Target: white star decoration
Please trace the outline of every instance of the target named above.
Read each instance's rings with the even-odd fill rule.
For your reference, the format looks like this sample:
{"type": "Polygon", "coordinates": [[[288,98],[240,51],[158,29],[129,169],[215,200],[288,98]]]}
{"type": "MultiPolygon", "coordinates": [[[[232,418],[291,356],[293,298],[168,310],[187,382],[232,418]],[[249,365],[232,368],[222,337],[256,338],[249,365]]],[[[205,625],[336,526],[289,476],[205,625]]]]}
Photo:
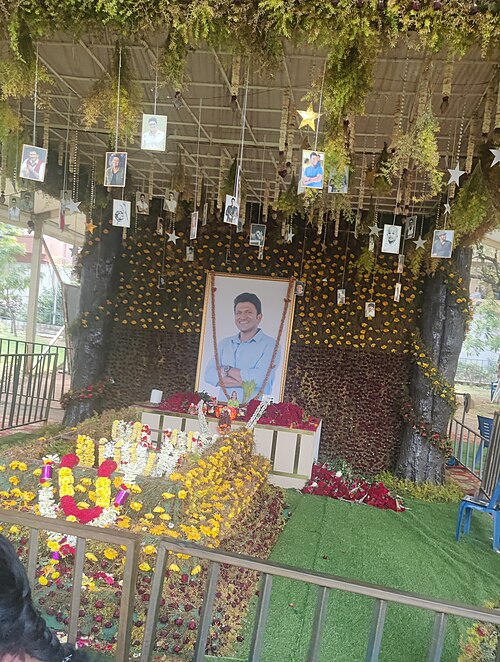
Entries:
{"type": "Polygon", "coordinates": [[[450,214],[451,212],[451,207],[449,203],[448,202],[444,204],[444,213],[446,214],[450,214]]]}
{"type": "Polygon", "coordinates": [[[75,202],[72,200],[66,204],[65,209],[66,213],[70,214],[80,212],[79,206],[82,202],[75,202]]]}
{"type": "Polygon", "coordinates": [[[370,236],[374,236],[379,237],[379,233],[383,230],[380,228],[375,224],[371,226],[369,226],[370,234],[370,236]]]}
{"type": "Polygon", "coordinates": [[[465,171],[460,170],[459,166],[459,162],[457,160],[457,166],[453,169],[448,169],[449,175],[450,173],[450,178],[448,182],[448,185],[452,183],[454,183],[459,186],[460,184],[459,180],[462,175],[465,174],[465,171]]]}
{"type": "Polygon", "coordinates": [[[494,158],[493,162],[492,162],[490,167],[492,167],[499,163],[500,163],[500,149],[490,149],[490,152],[493,154],[494,158]]]}
{"type": "Polygon", "coordinates": [[[288,243],[292,243],[293,239],[293,238],[295,235],[292,230],[289,230],[285,238],[287,242],[288,243]]]}
{"type": "Polygon", "coordinates": [[[424,248],[426,241],[427,240],[422,239],[422,238],[421,234],[416,241],[415,239],[413,242],[416,246],[416,250],[421,249],[419,248],[424,248]]]}
{"type": "Polygon", "coordinates": [[[171,233],[167,232],[168,242],[173,242],[176,246],[177,239],[179,239],[179,236],[177,236],[174,229],[171,233]]]}

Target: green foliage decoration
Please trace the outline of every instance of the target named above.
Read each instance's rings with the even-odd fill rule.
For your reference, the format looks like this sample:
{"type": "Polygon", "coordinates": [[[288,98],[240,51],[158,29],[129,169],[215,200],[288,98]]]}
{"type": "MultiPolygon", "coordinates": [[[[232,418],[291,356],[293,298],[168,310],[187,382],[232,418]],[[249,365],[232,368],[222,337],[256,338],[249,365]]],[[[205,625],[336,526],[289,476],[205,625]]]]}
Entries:
{"type": "Polygon", "coordinates": [[[421,501],[435,503],[459,503],[465,494],[458,484],[448,481],[441,485],[428,482],[416,483],[407,479],[400,479],[388,471],[383,471],[376,476],[376,480],[383,482],[390,491],[396,493],[404,499],[409,498],[413,498],[421,501]]]}

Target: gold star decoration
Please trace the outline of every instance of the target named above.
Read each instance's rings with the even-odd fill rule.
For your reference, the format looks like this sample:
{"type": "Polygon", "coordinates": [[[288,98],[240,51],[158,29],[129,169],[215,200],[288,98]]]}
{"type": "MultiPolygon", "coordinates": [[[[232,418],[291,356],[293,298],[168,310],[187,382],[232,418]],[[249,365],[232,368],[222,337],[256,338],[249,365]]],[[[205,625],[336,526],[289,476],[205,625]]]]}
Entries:
{"type": "Polygon", "coordinates": [[[93,224],[92,220],[90,220],[90,221],[86,223],[86,231],[90,233],[91,234],[93,234],[97,226],[93,224]]]}
{"type": "Polygon", "coordinates": [[[315,132],[315,120],[319,119],[320,115],[314,111],[312,103],[310,103],[307,111],[297,110],[298,114],[302,117],[299,127],[299,129],[305,126],[309,126],[315,132]]]}

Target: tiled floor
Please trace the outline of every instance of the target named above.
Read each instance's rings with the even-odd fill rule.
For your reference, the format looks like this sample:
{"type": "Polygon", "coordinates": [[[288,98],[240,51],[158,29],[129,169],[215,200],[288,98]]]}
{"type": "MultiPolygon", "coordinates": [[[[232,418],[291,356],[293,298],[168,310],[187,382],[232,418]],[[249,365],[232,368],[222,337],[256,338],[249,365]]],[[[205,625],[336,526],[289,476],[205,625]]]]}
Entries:
{"type": "Polygon", "coordinates": [[[467,494],[473,495],[477,495],[479,491],[480,483],[479,479],[478,479],[466,469],[459,465],[453,466],[446,466],[446,477],[460,485],[464,489],[467,494]]]}

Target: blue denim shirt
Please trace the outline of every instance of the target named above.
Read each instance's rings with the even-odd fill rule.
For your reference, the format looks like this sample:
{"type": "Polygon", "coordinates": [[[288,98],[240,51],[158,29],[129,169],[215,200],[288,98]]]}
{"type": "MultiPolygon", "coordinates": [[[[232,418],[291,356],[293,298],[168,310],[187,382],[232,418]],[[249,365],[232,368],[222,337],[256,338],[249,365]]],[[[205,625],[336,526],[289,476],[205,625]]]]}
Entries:
{"type": "MultiPolygon", "coordinates": [[[[218,348],[220,366],[230,366],[240,370],[243,381],[255,381],[256,387],[251,397],[253,397],[260,391],[272,358],[276,340],[265,334],[260,328],[252,339],[242,342],[238,334],[224,339],[219,343],[218,348]]],[[[209,362],[205,371],[205,381],[215,386],[220,385],[214,356],[209,362]]],[[[279,345],[273,367],[263,393],[269,395],[272,391],[276,368],[280,360],[281,349],[279,345]]],[[[230,387],[226,389],[230,394],[236,390],[238,402],[243,402],[243,388],[230,387]]],[[[217,398],[221,401],[228,400],[221,387],[217,398]]]]}

